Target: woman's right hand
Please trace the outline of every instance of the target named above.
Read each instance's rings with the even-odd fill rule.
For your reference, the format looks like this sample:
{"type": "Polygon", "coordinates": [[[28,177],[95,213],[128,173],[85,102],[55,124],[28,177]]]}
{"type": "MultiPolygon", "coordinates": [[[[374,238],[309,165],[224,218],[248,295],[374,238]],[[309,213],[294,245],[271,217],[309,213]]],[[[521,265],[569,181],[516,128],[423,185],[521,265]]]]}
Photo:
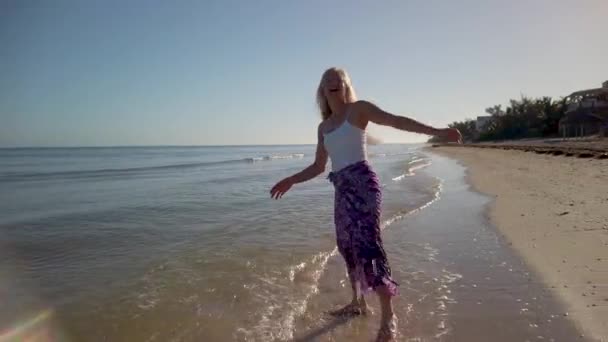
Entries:
{"type": "Polygon", "coordinates": [[[274,185],[270,191],[271,197],[271,198],[275,199],[279,199],[280,198],[292,187],[294,183],[291,179],[291,176],[280,181],[275,185],[274,185]]]}

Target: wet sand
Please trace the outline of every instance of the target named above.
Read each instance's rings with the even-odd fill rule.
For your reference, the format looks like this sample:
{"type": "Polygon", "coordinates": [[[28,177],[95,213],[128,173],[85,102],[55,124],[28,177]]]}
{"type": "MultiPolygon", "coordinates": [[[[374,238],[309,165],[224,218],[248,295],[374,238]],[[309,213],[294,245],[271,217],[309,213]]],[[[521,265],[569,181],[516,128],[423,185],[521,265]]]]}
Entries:
{"type": "Polygon", "coordinates": [[[567,138],[566,139],[560,138],[538,138],[515,140],[509,140],[497,142],[479,143],[472,144],[472,146],[477,146],[481,145],[494,146],[499,148],[505,146],[517,146],[539,148],[551,148],[567,150],[569,149],[580,150],[588,150],[602,152],[608,151],[608,137],[589,136],[591,137],[567,138]]]}
{"type": "Polygon", "coordinates": [[[541,282],[565,305],[569,317],[589,340],[608,341],[608,160],[583,159],[560,156],[541,155],[519,151],[454,147],[443,147],[432,150],[462,161],[469,169],[469,178],[476,189],[494,198],[489,215],[492,222],[534,273],[539,274],[541,282]]]}
{"type": "MultiPolygon", "coordinates": [[[[509,243],[489,221],[486,209],[492,198],[476,193],[465,180],[465,169],[452,159],[433,155],[431,165],[423,171],[439,180],[441,190],[438,198],[423,209],[406,214],[403,218],[388,225],[382,234],[395,279],[400,283],[400,294],[393,302],[399,321],[398,341],[586,341],[569,317],[565,308],[535,272],[531,271],[519,254],[510,247],[509,243]]],[[[320,279],[318,291],[312,295],[304,313],[296,319],[294,337],[296,341],[372,341],[378,326],[380,311],[378,302],[374,295],[367,296],[374,312],[371,316],[348,319],[336,319],[325,313],[350,301],[350,290],[342,260],[337,254],[328,259],[327,267],[320,279]]]]}

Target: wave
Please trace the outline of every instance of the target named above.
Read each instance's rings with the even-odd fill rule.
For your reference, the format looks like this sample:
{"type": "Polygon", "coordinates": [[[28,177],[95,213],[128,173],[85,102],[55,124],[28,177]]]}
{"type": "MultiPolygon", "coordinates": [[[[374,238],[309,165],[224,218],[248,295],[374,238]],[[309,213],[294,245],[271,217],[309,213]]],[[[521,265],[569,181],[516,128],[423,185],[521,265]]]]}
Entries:
{"type": "Polygon", "coordinates": [[[400,220],[408,216],[423,210],[431,205],[440,199],[441,194],[443,190],[443,180],[437,179],[440,182],[434,186],[432,197],[426,202],[419,206],[415,208],[410,210],[404,209],[397,212],[382,222],[381,223],[381,229],[385,229],[388,225],[389,226],[395,222],[400,220]]]}
{"type": "Polygon", "coordinates": [[[237,328],[237,334],[239,340],[250,341],[267,340],[290,341],[294,340],[295,325],[297,318],[305,314],[309,300],[318,291],[319,281],[325,270],[330,258],[338,254],[337,246],[330,251],[320,252],[313,255],[306,260],[296,264],[288,266],[286,270],[280,271],[281,276],[267,277],[262,276],[257,280],[263,282],[255,288],[258,295],[263,301],[256,313],[257,322],[254,326],[237,328]]]}
{"type": "Polygon", "coordinates": [[[413,172],[429,166],[433,163],[432,162],[426,159],[418,158],[416,158],[408,162],[408,167],[405,173],[391,179],[394,181],[400,181],[406,177],[410,177],[415,175],[417,173],[413,172]]]}
{"type": "Polygon", "coordinates": [[[305,155],[301,153],[295,153],[297,154],[277,155],[273,155],[258,157],[247,158],[243,159],[244,161],[251,162],[270,161],[274,160],[289,159],[300,159],[304,157],[305,155]]]}
{"type": "Polygon", "coordinates": [[[401,156],[410,155],[414,153],[416,153],[412,151],[407,151],[409,152],[388,153],[368,153],[368,157],[371,158],[383,158],[397,156],[401,156]]]}
{"type": "Polygon", "coordinates": [[[114,168],[90,170],[81,170],[31,173],[8,173],[0,174],[0,182],[49,179],[62,178],[90,178],[126,175],[143,172],[150,172],[168,170],[174,170],[196,168],[225,165],[238,164],[248,164],[267,161],[290,159],[302,159],[305,155],[301,153],[278,155],[270,155],[229,160],[205,162],[186,163],[125,168],[114,168]]]}

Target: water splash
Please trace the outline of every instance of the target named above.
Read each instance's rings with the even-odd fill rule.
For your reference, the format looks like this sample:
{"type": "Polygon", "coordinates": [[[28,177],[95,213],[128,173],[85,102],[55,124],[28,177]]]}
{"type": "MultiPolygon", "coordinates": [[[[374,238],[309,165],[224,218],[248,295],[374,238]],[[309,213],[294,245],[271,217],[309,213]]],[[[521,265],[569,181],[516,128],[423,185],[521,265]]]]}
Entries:
{"type": "Polygon", "coordinates": [[[266,278],[260,278],[266,285],[264,290],[259,290],[258,298],[266,304],[262,310],[260,316],[253,328],[247,329],[242,327],[237,329],[236,335],[239,339],[247,341],[272,340],[286,341],[294,339],[295,320],[300,316],[305,313],[310,297],[317,292],[320,278],[324,271],[329,258],[337,254],[337,247],[331,251],[317,253],[305,261],[288,267],[284,273],[288,281],[287,284],[282,277],[266,278]]]}

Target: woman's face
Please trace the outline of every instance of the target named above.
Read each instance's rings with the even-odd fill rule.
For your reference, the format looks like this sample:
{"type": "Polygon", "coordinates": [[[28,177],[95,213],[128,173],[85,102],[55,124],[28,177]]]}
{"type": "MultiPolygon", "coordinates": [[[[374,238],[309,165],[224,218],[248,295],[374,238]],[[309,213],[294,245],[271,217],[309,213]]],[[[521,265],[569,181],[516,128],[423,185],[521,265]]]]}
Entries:
{"type": "Polygon", "coordinates": [[[339,73],[335,71],[329,71],[325,76],[323,82],[324,94],[327,99],[339,99],[345,102],[346,98],[346,85],[344,81],[339,73]]]}

